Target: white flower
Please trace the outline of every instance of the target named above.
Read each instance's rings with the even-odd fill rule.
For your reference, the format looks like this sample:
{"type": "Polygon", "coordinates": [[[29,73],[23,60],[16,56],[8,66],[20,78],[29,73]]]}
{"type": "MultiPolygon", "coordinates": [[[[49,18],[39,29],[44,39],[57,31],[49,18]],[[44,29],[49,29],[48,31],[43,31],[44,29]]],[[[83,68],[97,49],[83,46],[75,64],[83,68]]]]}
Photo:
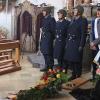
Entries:
{"type": "Polygon", "coordinates": [[[96,71],[96,74],[99,75],[100,75],[100,69],[99,67],[96,71]]]}

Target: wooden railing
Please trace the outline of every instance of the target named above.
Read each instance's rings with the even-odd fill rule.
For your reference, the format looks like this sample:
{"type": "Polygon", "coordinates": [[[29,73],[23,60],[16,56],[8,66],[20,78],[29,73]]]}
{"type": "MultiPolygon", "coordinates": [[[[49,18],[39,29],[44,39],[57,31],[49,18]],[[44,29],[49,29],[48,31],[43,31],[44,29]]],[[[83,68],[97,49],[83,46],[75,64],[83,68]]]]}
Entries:
{"type": "Polygon", "coordinates": [[[2,39],[1,41],[0,39],[0,75],[12,72],[16,71],[21,70],[20,63],[20,45],[19,41],[15,41],[6,39],[2,39]],[[13,55],[12,53],[15,49],[15,53],[13,55]],[[14,56],[16,57],[11,57],[14,56]]]}

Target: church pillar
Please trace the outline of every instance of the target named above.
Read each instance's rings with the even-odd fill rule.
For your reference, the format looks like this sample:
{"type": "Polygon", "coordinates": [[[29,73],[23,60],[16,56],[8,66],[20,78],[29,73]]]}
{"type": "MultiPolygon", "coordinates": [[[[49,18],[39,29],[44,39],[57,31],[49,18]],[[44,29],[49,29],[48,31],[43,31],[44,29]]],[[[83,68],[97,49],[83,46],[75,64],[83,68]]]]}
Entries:
{"type": "Polygon", "coordinates": [[[84,16],[88,17],[86,18],[91,18],[91,13],[92,7],[90,3],[91,3],[91,0],[84,0],[83,4],[82,4],[84,8],[84,16]]]}
{"type": "Polygon", "coordinates": [[[68,9],[71,10],[74,6],[74,0],[68,0],[68,9]]]}
{"type": "Polygon", "coordinates": [[[91,2],[91,0],[84,0],[84,4],[90,4],[91,2]]]}

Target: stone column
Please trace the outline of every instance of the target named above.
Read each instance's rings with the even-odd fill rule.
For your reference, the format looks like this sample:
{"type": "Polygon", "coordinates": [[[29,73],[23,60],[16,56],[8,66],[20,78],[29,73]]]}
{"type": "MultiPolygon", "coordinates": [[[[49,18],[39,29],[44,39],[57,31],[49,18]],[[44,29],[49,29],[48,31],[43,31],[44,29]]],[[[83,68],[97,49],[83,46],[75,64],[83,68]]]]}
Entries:
{"type": "Polygon", "coordinates": [[[90,4],[91,2],[91,0],[84,0],[84,4],[90,4]]]}
{"type": "Polygon", "coordinates": [[[74,0],[68,0],[68,9],[71,10],[74,6],[74,0]]]}
{"type": "Polygon", "coordinates": [[[84,16],[87,16],[85,17],[90,18],[91,16],[91,11],[92,7],[90,3],[91,3],[91,0],[84,0],[83,4],[82,4],[84,8],[84,16]]]}
{"type": "Polygon", "coordinates": [[[83,4],[84,10],[84,16],[88,18],[91,18],[91,14],[92,6],[88,4],[83,4]]]}
{"type": "Polygon", "coordinates": [[[74,0],[74,6],[81,5],[83,2],[83,0],[74,0]]]}
{"type": "Polygon", "coordinates": [[[72,12],[74,5],[74,0],[68,0],[68,16],[71,17],[72,17],[72,14],[73,10],[72,12]]]}

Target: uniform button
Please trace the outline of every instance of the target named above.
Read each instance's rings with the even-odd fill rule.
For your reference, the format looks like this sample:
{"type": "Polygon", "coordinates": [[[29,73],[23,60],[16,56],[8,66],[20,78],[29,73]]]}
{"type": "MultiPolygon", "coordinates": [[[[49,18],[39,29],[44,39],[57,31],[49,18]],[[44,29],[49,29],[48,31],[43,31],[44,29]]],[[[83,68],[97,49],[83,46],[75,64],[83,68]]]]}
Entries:
{"type": "Polygon", "coordinates": [[[72,39],[72,37],[69,38],[72,39]]]}
{"type": "Polygon", "coordinates": [[[59,38],[59,35],[58,35],[55,37],[59,38]]]}

